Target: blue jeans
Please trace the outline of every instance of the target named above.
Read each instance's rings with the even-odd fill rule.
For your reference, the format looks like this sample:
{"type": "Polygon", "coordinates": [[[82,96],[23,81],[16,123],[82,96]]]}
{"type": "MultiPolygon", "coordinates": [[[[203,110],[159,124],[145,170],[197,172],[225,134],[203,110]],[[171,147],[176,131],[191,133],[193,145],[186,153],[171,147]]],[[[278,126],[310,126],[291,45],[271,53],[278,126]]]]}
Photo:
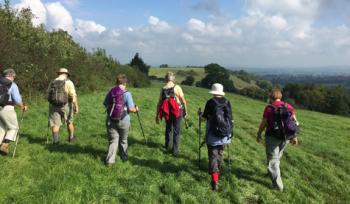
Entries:
{"type": "Polygon", "coordinates": [[[179,153],[180,137],[180,124],[182,116],[181,114],[179,118],[175,118],[175,117],[171,115],[168,121],[166,121],[165,140],[165,146],[168,150],[172,150],[173,155],[174,154],[178,154],[179,153]]]}

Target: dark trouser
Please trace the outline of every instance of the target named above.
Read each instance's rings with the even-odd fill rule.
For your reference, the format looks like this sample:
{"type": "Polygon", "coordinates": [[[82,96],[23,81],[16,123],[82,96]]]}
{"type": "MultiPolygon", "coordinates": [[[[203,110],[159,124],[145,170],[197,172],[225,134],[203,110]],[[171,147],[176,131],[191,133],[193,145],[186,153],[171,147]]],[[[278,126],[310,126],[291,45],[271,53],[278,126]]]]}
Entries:
{"type": "Polygon", "coordinates": [[[173,154],[177,154],[179,153],[180,137],[180,124],[182,116],[178,117],[180,118],[175,118],[174,116],[170,116],[169,120],[167,121],[166,121],[165,140],[165,146],[168,150],[172,150],[173,154]]]}
{"type": "Polygon", "coordinates": [[[219,172],[221,169],[221,165],[224,148],[224,145],[219,145],[215,146],[207,145],[208,151],[209,165],[208,169],[208,173],[211,174],[215,172],[219,172]]]}

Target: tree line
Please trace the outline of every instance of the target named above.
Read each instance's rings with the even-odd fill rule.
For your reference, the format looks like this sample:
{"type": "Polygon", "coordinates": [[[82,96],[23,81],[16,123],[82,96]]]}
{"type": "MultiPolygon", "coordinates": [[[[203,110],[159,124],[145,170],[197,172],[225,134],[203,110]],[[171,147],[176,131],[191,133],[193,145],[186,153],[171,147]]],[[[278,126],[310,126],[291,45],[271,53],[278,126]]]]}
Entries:
{"type": "MultiPolygon", "coordinates": [[[[328,86],[313,84],[292,83],[288,83],[283,87],[278,84],[274,85],[268,80],[262,79],[254,74],[248,73],[242,70],[234,71],[229,70],[217,64],[213,63],[205,66],[204,68],[206,75],[202,80],[197,82],[196,86],[210,89],[211,85],[214,83],[219,83],[223,84],[225,91],[235,93],[264,101],[268,101],[268,95],[273,87],[278,87],[282,89],[283,95],[283,100],[288,102],[297,107],[326,113],[349,116],[350,114],[350,96],[346,87],[341,85],[335,86],[328,86]],[[240,89],[236,88],[233,82],[230,78],[231,73],[235,75],[239,78],[249,83],[254,81],[257,86],[253,86],[240,89]]],[[[193,84],[192,76],[188,76],[182,83],[188,85],[193,85],[190,83],[185,82],[192,82],[193,84]]]]}
{"type": "Polygon", "coordinates": [[[84,92],[93,91],[114,84],[116,74],[121,72],[126,73],[129,79],[129,83],[134,86],[146,86],[150,84],[148,77],[148,69],[140,66],[145,65],[137,53],[128,65],[121,65],[118,60],[107,54],[105,50],[101,49],[95,49],[91,53],[74,41],[72,37],[64,30],[47,31],[44,26],[34,27],[31,22],[34,17],[30,9],[15,10],[10,7],[10,0],[5,0],[5,4],[0,4],[0,67],[1,71],[8,68],[16,69],[17,75],[16,81],[22,89],[23,94],[31,100],[45,93],[50,80],[56,77],[56,71],[61,67],[65,67],[69,69],[72,79],[75,83],[79,91],[84,92]]]}

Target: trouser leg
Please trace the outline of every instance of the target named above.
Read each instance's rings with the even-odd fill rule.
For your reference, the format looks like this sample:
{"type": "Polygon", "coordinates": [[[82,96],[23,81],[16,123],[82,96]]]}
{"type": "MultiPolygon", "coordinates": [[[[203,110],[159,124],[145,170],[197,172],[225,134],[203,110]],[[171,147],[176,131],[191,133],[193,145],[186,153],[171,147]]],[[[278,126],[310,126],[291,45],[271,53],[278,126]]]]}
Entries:
{"type": "Polygon", "coordinates": [[[4,118],[3,122],[5,125],[7,130],[6,131],[4,140],[5,139],[10,141],[14,141],[16,140],[17,132],[19,127],[18,124],[17,115],[15,111],[13,106],[5,106],[3,109],[5,116],[4,114],[4,118]]]}
{"type": "Polygon", "coordinates": [[[172,127],[173,129],[172,124],[172,118],[168,118],[170,119],[166,121],[165,137],[165,148],[169,150],[171,150],[173,145],[172,142],[172,127]]]}
{"type": "Polygon", "coordinates": [[[2,118],[0,118],[0,145],[3,141],[6,133],[6,125],[2,122],[2,118]]]}
{"type": "Polygon", "coordinates": [[[279,189],[279,190],[283,190],[284,186],[282,181],[280,167],[280,159],[286,146],[287,142],[285,142],[279,139],[272,137],[266,137],[266,153],[267,159],[268,171],[272,180],[273,185],[279,189]]]}
{"type": "Polygon", "coordinates": [[[173,118],[173,154],[177,154],[179,153],[180,141],[180,129],[181,117],[177,118],[173,118]]]}
{"type": "Polygon", "coordinates": [[[207,145],[208,151],[208,159],[209,157],[208,170],[209,174],[211,174],[214,172],[218,172],[221,170],[222,154],[223,156],[224,147],[223,145],[219,145],[215,146],[207,145]]]}
{"type": "Polygon", "coordinates": [[[115,160],[116,154],[118,150],[119,135],[115,122],[107,121],[107,132],[109,143],[108,151],[106,159],[106,163],[110,164],[115,163],[115,160]]]}
{"type": "Polygon", "coordinates": [[[119,139],[120,151],[120,156],[122,160],[127,160],[128,158],[128,134],[130,126],[130,122],[128,121],[120,121],[118,124],[119,139]]]}

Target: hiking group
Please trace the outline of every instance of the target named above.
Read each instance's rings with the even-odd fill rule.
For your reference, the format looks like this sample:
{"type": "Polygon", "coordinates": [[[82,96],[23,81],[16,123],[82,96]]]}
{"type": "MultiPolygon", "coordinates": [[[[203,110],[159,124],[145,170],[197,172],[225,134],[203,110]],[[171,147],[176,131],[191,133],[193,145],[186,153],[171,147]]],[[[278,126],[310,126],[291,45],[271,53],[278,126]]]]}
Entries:
{"type": "MultiPolygon", "coordinates": [[[[205,143],[208,151],[208,172],[211,178],[211,186],[214,191],[219,191],[219,175],[223,165],[223,157],[225,147],[229,148],[233,135],[234,123],[230,101],[226,98],[223,85],[214,82],[209,93],[213,96],[206,102],[204,111],[198,110],[199,124],[198,132],[199,138],[199,164],[201,148],[205,143]],[[206,121],[205,140],[201,143],[201,121],[206,121]]],[[[280,167],[280,159],[288,143],[297,144],[298,124],[293,107],[289,104],[282,101],[282,92],[278,89],[273,89],[270,95],[270,103],[265,107],[257,135],[257,141],[260,142],[262,138],[262,132],[265,131],[265,142],[268,173],[272,181],[273,187],[282,192],[283,190],[280,167]]],[[[128,161],[128,135],[130,127],[130,118],[129,113],[139,113],[139,108],[134,103],[131,92],[126,89],[128,80],[125,74],[119,74],[116,78],[116,85],[110,89],[106,95],[103,104],[106,109],[106,125],[108,141],[108,150],[105,162],[106,166],[113,166],[118,152],[122,161],[128,161]]],[[[47,93],[49,105],[48,126],[52,133],[53,139],[53,145],[59,145],[59,130],[63,120],[67,126],[68,136],[68,142],[76,143],[77,138],[74,134],[73,118],[78,112],[78,100],[74,84],[69,78],[70,74],[66,68],[60,68],[55,79],[50,82],[47,93]]],[[[169,71],[165,76],[165,84],[160,93],[157,105],[155,121],[158,125],[163,118],[166,124],[165,131],[165,141],[164,145],[165,151],[172,153],[175,158],[180,154],[180,125],[182,118],[187,119],[188,115],[187,105],[182,88],[175,83],[175,75],[169,71]]],[[[9,155],[9,142],[18,140],[18,133],[20,128],[14,106],[19,106],[23,114],[27,109],[22,100],[18,87],[14,81],[16,74],[13,69],[5,69],[0,80],[0,153],[9,155]]],[[[230,159],[228,159],[228,166],[230,169],[230,159]]]]}

